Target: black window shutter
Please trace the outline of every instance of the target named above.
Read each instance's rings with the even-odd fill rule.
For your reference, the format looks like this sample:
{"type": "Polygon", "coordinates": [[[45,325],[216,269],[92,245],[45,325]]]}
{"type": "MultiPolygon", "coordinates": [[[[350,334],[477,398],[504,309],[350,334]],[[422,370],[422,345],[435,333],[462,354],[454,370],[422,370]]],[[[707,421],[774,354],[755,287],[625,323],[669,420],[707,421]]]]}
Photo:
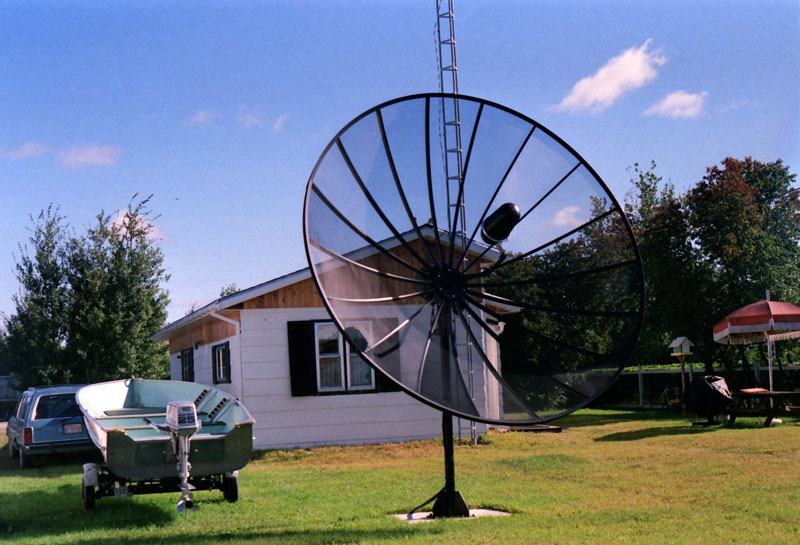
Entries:
{"type": "Polygon", "coordinates": [[[180,355],[181,363],[181,381],[194,382],[194,377],[193,352],[192,348],[188,348],[181,351],[180,355]]]}
{"type": "Polygon", "coordinates": [[[230,358],[230,351],[229,342],[226,342],[223,353],[225,374],[226,382],[231,383],[232,381],[231,369],[230,358]]]}
{"type": "Polygon", "coordinates": [[[317,395],[317,381],[314,321],[293,321],[287,323],[289,358],[291,389],[292,397],[317,395]]]}
{"type": "MultiPolygon", "coordinates": [[[[387,371],[398,376],[400,375],[399,338],[396,334],[381,345],[382,351],[378,351],[380,362],[387,371]]],[[[396,382],[385,375],[382,371],[375,370],[376,386],[377,392],[391,392],[402,391],[402,389],[396,382]]],[[[379,319],[375,321],[378,335],[384,336],[397,327],[397,320],[392,318],[386,319],[379,319]]]]}
{"type": "Polygon", "coordinates": [[[375,371],[376,383],[376,390],[379,392],[391,392],[402,391],[402,389],[397,383],[390,379],[381,371],[375,371]]]}

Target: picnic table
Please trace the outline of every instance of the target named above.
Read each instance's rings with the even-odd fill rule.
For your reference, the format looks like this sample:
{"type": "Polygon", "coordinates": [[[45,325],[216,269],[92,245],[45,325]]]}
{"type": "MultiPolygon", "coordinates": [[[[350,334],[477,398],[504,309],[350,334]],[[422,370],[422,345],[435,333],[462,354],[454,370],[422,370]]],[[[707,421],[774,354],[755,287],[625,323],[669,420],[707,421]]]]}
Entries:
{"type": "Polygon", "coordinates": [[[800,405],[792,405],[791,400],[800,400],[800,391],[772,391],[762,388],[751,388],[741,390],[735,394],[733,406],[726,411],[730,418],[729,422],[733,423],[738,416],[765,416],[764,427],[769,426],[775,418],[783,416],[796,415],[800,414],[800,405]]]}

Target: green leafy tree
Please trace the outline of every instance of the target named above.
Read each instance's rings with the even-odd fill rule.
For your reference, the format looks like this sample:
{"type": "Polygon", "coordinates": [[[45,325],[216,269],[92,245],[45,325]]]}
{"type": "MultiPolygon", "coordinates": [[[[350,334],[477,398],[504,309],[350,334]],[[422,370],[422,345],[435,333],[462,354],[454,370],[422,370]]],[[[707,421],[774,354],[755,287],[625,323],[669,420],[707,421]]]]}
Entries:
{"type": "Polygon", "coordinates": [[[709,367],[713,361],[721,361],[730,367],[738,361],[738,352],[713,342],[711,332],[712,326],[726,314],[744,305],[763,299],[766,289],[771,289],[774,298],[797,303],[799,266],[797,248],[800,241],[800,202],[791,188],[796,178],[780,160],[772,163],[727,158],[718,166],[709,167],[704,177],[683,196],[675,196],[673,187],[655,173],[655,163],[646,171],[635,165],[631,181],[634,187],[628,198],[626,207],[638,240],[646,273],[648,297],[646,319],[636,358],[647,363],[662,361],[668,357],[666,346],[675,337],[685,335],[695,341],[697,357],[709,367]]]}
{"type": "Polygon", "coordinates": [[[726,365],[731,366],[738,361],[739,352],[710,341],[712,325],[728,313],[742,306],[764,299],[766,290],[770,290],[772,299],[800,304],[800,261],[798,257],[798,244],[800,240],[800,198],[792,188],[796,177],[782,161],[763,163],[748,157],[742,160],[728,157],[720,165],[708,168],[705,176],[686,196],[687,216],[694,244],[698,250],[698,265],[709,272],[710,280],[704,297],[705,309],[699,309],[705,320],[703,345],[726,365]]]}
{"type": "Polygon", "coordinates": [[[219,296],[224,297],[234,294],[240,291],[236,283],[232,283],[227,286],[221,288],[219,296]]]}
{"type": "Polygon", "coordinates": [[[693,239],[700,249],[700,259],[714,270],[716,287],[719,292],[719,303],[735,308],[764,298],[765,290],[770,289],[776,299],[797,302],[800,295],[800,271],[797,251],[800,238],[800,201],[796,192],[791,191],[795,177],[780,160],[772,163],[761,163],[748,157],[743,160],[727,158],[718,166],[708,167],[706,176],[687,194],[687,206],[693,239]]]}
{"type": "Polygon", "coordinates": [[[162,378],[168,375],[168,356],[164,348],[148,339],[165,323],[168,298],[161,285],[166,279],[161,250],[152,241],[152,219],[147,208],[149,198],[130,205],[117,222],[101,212],[96,223],[84,236],[67,236],[65,220],[51,206],[35,219],[29,246],[22,247],[16,266],[20,289],[15,299],[15,313],[4,319],[4,332],[0,346],[12,372],[22,387],[40,384],[94,382],[131,376],[162,378]]]}
{"type": "Polygon", "coordinates": [[[149,197],[135,205],[130,205],[119,222],[112,222],[110,216],[99,213],[95,226],[89,229],[86,237],[70,239],[67,250],[68,278],[71,289],[68,353],[74,360],[83,362],[81,380],[93,382],[131,376],[165,378],[168,371],[168,355],[162,346],[148,339],[166,320],[167,293],[160,286],[168,277],[163,269],[163,253],[150,239],[153,229],[149,212],[146,208],[149,197]]]}
{"type": "Polygon", "coordinates": [[[12,374],[25,386],[32,384],[66,383],[73,380],[75,371],[65,358],[65,347],[68,337],[68,307],[67,303],[68,285],[63,252],[67,225],[57,209],[50,206],[35,218],[31,217],[33,228],[29,246],[19,246],[20,254],[16,261],[16,277],[20,285],[19,292],[13,298],[15,305],[15,313],[4,319],[4,334],[2,338],[2,352],[12,374]]]}
{"type": "Polygon", "coordinates": [[[657,174],[655,161],[651,161],[649,168],[643,169],[636,163],[630,180],[633,188],[626,196],[626,211],[638,243],[645,271],[646,285],[646,308],[645,319],[634,359],[645,364],[669,361],[667,346],[677,336],[688,336],[697,344],[708,328],[707,317],[697,311],[698,302],[703,301],[709,289],[709,270],[700,266],[697,247],[693,244],[684,199],[675,195],[674,186],[657,174]]]}

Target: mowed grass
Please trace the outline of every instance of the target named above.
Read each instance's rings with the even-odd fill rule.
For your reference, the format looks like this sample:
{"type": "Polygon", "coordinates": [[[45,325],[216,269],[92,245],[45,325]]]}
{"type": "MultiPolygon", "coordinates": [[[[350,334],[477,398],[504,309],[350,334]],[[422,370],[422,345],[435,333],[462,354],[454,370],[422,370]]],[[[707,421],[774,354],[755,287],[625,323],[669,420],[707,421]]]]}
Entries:
{"type": "Polygon", "coordinates": [[[512,516],[440,521],[411,525],[388,515],[407,511],[437,491],[443,484],[442,445],[437,441],[260,452],[240,474],[240,502],[227,504],[219,491],[195,493],[200,509],[185,516],[174,509],[179,494],[144,495],[130,499],[98,499],[96,512],[84,512],[80,503],[81,460],[70,456],[21,472],[6,456],[4,435],[0,435],[0,481],[0,542],[34,544],[137,544],[342,543],[643,544],[800,544],[800,423],[793,420],[764,429],[758,420],[739,419],[733,427],[692,427],[691,418],[672,413],[643,413],[619,411],[582,411],[559,422],[566,429],[561,433],[489,433],[479,446],[456,446],[456,483],[470,507],[507,510],[512,516]]]}

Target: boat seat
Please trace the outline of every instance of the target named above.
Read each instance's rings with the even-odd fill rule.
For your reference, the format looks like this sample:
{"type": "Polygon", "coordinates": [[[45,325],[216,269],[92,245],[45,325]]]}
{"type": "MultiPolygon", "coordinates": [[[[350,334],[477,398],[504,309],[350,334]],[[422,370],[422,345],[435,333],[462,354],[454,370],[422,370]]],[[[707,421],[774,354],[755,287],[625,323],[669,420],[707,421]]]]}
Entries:
{"type": "Polygon", "coordinates": [[[144,416],[165,416],[165,407],[133,407],[129,408],[111,409],[104,411],[104,415],[111,417],[120,417],[135,416],[139,417],[144,416]]]}
{"type": "Polygon", "coordinates": [[[208,413],[208,418],[209,422],[215,422],[222,411],[233,398],[225,397],[208,413]]]}

